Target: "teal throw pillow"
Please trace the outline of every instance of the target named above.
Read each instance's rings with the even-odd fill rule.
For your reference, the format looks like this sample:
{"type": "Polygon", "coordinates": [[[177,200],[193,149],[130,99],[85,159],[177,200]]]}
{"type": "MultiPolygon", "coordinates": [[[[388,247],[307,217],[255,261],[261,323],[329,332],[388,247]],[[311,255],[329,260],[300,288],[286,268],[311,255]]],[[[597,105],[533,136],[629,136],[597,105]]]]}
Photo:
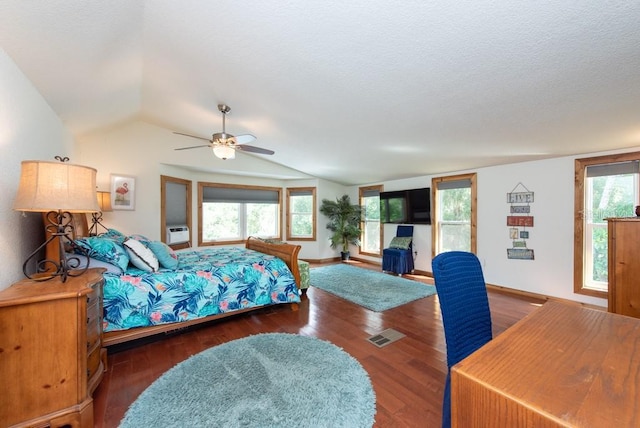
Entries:
{"type": "Polygon", "coordinates": [[[394,237],[391,241],[389,248],[404,249],[409,249],[409,247],[412,241],[412,237],[394,237]]]}
{"type": "Polygon", "coordinates": [[[120,244],[121,244],[126,240],[126,236],[121,232],[115,229],[109,228],[106,232],[100,235],[99,236],[103,238],[108,238],[115,241],[120,244]]]}
{"type": "Polygon", "coordinates": [[[89,257],[108,263],[115,265],[124,271],[126,270],[130,260],[126,250],[119,244],[112,239],[99,237],[87,237],[75,240],[74,243],[88,254],[89,257]]]}
{"type": "Polygon", "coordinates": [[[147,244],[147,247],[151,250],[158,260],[161,266],[168,269],[175,270],[178,265],[178,259],[176,254],[174,250],[170,248],[167,244],[159,241],[152,241],[147,244]]]}

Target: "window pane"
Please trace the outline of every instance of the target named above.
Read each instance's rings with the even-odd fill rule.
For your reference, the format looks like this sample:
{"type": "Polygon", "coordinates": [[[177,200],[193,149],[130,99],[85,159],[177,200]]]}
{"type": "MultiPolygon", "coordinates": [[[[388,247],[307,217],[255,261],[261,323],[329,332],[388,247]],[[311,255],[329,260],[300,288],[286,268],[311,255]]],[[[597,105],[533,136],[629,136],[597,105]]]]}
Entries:
{"type": "Polygon", "coordinates": [[[228,240],[241,239],[240,224],[240,204],[236,203],[203,203],[202,207],[203,217],[203,242],[210,242],[218,240],[228,240]]]}
{"type": "Polygon", "coordinates": [[[363,209],[363,214],[364,218],[361,243],[361,251],[367,253],[380,254],[380,204],[379,191],[373,196],[368,196],[362,197],[361,202],[363,209]]]}
{"type": "Polygon", "coordinates": [[[586,210],[584,219],[585,223],[584,230],[584,287],[597,290],[606,291],[608,287],[608,235],[606,218],[613,217],[628,217],[634,215],[634,208],[637,198],[637,174],[625,174],[621,175],[603,175],[586,178],[585,201],[586,210]]]}
{"type": "Polygon", "coordinates": [[[376,254],[380,252],[380,225],[379,221],[366,221],[364,224],[363,234],[362,249],[364,252],[376,254]]]}
{"type": "Polygon", "coordinates": [[[290,220],[291,222],[290,229],[291,236],[298,237],[313,237],[313,195],[291,195],[289,199],[290,207],[290,220]]]}
{"type": "Polygon", "coordinates": [[[606,223],[605,218],[612,217],[626,217],[634,215],[635,195],[635,184],[637,179],[635,174],[608,176],[604,176],[587,179],[587,184],[588,194],[586,200],[588,209],[586,221],[594,223],[606,223]]]}
{"type": "Polygon", "coordinates": [[[311,214],[291,214],[291,232],[292,236],[301,237],[312,237],[312,227],[313,227],[311,214]]]}
{"type": "Polygon", "coordinates": [[[471,187],[455,187],[448,189],[438,190],[438,194],[440,203],[439,224],[438,233],[439,253],[450,251],[471,251],[471,187]]]}
{"type": "Polygon", "coordinates": [[[380,208],[379,195],[374,197],[367,197],[363,198],[364,209],[363,213],[365,220],[372,220],[379,221],[380,217],[380,208]]]}
{"type": "Polygon", "coordinates": [[[246,226],[247,236],[270,237],[278,236],[278,220],[278,205],[273,204],[246,203],[246,226]]]}
{"type": "Polygon", "coordinates": [[[291,213],[304,213],[311,214],[313,206],[313,195],[296,196],[290,195],[291,213]]]}
{"type": "Polygon", "coordinates": [[[597,227],[592,230],[592,238],[591,240],[592,250],[591,249],[593,264],[592,280],[598,282],[603,282],[608,283],[608,231],[606,227],[597,227]]]}
{"type": "Polygon", "coordinates": [[[471,241],[470,224],[466,223],[455,224],[441,223],[439,229],[441,234],[439,242],[440,242],[441,246],[440,252],[455,251],[470,251],[471,247],[471,241]]]}
{"type": "Polygon", "coordinates": [[[440,190],[439,194],[441,198],[441,215],[440,219],[443,221],[470,221],[471,213],[471,187],[459,188],[448,190],[440,190]]]}

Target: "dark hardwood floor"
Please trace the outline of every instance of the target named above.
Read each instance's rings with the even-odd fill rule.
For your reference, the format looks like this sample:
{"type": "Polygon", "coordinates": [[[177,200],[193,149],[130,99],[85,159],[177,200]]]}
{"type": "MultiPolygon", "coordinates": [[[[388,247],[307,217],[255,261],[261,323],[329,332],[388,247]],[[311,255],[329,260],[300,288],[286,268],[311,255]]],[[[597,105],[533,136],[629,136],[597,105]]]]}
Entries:
{"type": "MultiPolygon", "coordinates": [[[[293,311],[287,306],[268,308],[257,312],[231,317],[190,330],[132,344],[117,349],[109,348],[109,366],[102,382],[94,394],[94,415],[96,427],[116,427],[129,406],[141,392],[168,369],[192,355],[216,345],[253,334],[272,332],[295,333],[327,340],[341,347],[359,361],[370,376],[375,391],[377,408],[375,427],[435,427],[440,425],[442,396],[446,370],[446,356],[444,336],[437,297],[430,296],[381,313],[374,312],[312,287],[303,300],[298,311],[293,311]],[[367,341],[369,337],[390,327],[403,333],[406,337],[380,349],[367,341]]],[[[524,297],[489,292],[494,334],[498,334],[535,309],[542,301],[524,297]]],[[[411,276],[416,280],[432,284],[431,277],[411,276]]],[[[379,269],[379,266],[351,262],[366,268],[379,269]]]]}

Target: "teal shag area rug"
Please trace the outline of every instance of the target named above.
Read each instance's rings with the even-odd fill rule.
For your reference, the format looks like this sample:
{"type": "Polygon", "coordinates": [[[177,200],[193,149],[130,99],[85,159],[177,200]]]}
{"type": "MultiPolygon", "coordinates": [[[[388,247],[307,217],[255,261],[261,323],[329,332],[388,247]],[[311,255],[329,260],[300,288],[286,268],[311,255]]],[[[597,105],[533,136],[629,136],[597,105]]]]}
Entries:
{"type": "Polygon", "coordinates": [[[171,368],[145,390],[129,408],[120,424],[120,428],[163,427],[373,427],[375,411],[375,396],[369,376],[360,363],[343,350],[329,342],[300,335],[280,333],[270,333],[251,336],[216,346],[193,356],[171,368]]]}
{"type": "Polygon", "coordinates": [[[347,264],[337,264],[310,269],[310,284],[313,286],[333,294],[376,312],[381,312],[436,293],[435,286],[368,269],[355,267],[347,264]]]}

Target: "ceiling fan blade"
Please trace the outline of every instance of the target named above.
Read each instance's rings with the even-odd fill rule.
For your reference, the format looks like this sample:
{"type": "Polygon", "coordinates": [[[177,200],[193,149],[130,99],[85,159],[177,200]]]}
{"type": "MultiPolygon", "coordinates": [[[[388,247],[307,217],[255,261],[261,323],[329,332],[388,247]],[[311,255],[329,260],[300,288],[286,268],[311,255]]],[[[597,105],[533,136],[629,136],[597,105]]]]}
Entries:
{"type": "Polygon", "coordinates": [[[244,144],[256,140],[256,137],[250,134],[244,134],[242,135],[238,135],[233,137],[235,140],[237,144],[244,144]]]}
{"type": "Polygon", "coordinates": [[[172,132],[175,134],[186,136],[193,138],[199,139],[211,142],[211,140],[207,138],[196,136],[184,133],[178,132],[172,132]]]}
{"type": "Polygon", "coordinates": [[[240,150],[246,152],[256,153],[260,154],[273,155],[275,152],[271,150],[253,146],[244,144],[242,145],[237,145],[236,144],[235,149],[240,150]]]}
{"type": "Polygon", "coordinates": [[[207,145],[202,145],[186,147],[179,148],[173,149],[176,150],[184,150],[198,148],[206,147],[210,147],[213,145],[209,144],[205,144],[207,145]]]}

